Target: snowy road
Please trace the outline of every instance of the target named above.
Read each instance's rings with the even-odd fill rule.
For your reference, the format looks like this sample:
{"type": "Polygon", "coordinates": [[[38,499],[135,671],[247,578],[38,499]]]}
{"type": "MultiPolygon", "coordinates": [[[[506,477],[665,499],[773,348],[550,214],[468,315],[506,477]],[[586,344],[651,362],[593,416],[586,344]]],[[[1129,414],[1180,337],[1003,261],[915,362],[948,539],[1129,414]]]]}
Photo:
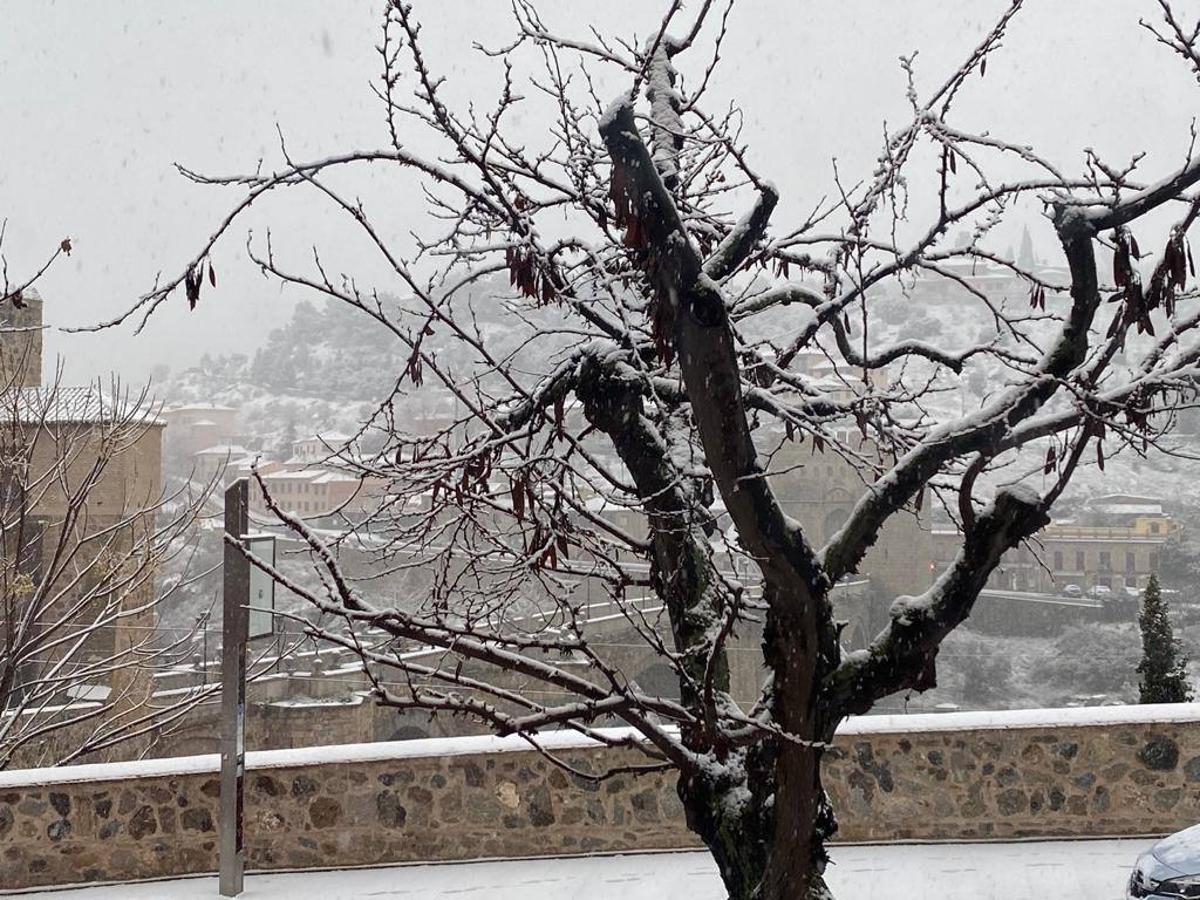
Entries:
{"type": "MultiPolygon", "coordinates": [[[[248,875],[244,900],[344,900],[400,898],[411,900],[682,900],[724,900],[714,867],[706,854],[689,852],[582,858],[488,862],[278,874],[248,875]]],[[[830,883],[837,897],[867,900],[926,900],[930,897],[968,897],[974,900],[1030,900],[1066,897],[1093,900],[1121,900],[1132,861],[1151,841],[1126,840],[991,844],[858,846],[835,848],[830,883]]],[[[66,900],[217,900],[216,877],[199,877],[174,881],[108,886],[21,894],[22,900],[56,897],[66,900]]]]}

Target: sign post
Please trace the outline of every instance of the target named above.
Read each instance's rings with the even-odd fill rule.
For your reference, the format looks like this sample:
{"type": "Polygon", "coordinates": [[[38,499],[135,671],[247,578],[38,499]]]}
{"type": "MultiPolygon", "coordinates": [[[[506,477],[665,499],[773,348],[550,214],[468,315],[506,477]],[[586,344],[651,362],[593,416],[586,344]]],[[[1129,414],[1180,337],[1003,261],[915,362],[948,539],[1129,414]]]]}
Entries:
{"type": "MultiPolygon", "coordinates": [[[[226,542],[224,546],[221,769],[220,804],[220,894],[226,897],[234,897],[242,893],[245,856],[244,845],[244,807],[246,659],[249,620],[247,604],[250,599],[251,565],[239,548],[226,542]]],[[[225,536],[242,540],[247,535],[249,480],[240,477],[225,491],[225,536]]]]}
{"type": "MultiPolygon", "coordinates": [[[[248,595],[248,627],[247,640],[252,641],[259,638],[274,636],[275,581],[267,571],[251,564],[249,568],[248,595]]],[[[276,539],[274,535],[246,535],[244,543],[250,556],[271,567],[276,565],[276,539]]]]}

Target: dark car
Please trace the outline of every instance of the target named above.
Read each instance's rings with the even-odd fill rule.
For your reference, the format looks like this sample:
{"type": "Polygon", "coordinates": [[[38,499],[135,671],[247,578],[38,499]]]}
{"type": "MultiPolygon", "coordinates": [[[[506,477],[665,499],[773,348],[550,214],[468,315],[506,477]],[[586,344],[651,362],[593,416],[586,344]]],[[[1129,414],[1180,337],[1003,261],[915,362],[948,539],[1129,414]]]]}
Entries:
{"type": "Polygon", "coordinates": [[[1129,882],[1127,897],[1149,900],[1177,900],[1181,898],[1200,898],[1200,824],[1174,834],[1158,842],[1138,858],[1129,882]]]}

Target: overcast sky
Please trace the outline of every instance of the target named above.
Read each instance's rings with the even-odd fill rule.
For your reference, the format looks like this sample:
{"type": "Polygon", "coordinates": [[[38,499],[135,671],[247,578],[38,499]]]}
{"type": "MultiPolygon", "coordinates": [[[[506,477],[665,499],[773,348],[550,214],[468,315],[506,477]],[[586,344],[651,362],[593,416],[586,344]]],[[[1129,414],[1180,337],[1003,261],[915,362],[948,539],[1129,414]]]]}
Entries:
{"type": "MultiPolygon", "coordinates": [[[[0,217],[9,220],[4,252],[16,275],[34,267],[68,234],[76,251],[42,283],[49,323],[81,326],[111,315],[150,288],[158,271],[179,272],[236,197],[231,191],[194,186],[174,173],[174,162],[216,175],[279,164],[279,129],[296,159],[386,144],[382,114],[367,84],[378,75],[379,3],[320,0],[105,1],[100,3],[0,0],[0,217]]],[[[917,49],[921,83],[940,82],[1008,3],[997,0],[742,0],[735,9],[714,100],[736,100],[745,109],[752,162],[785,191],[776,222],[804,213],[830,188],[831,158],[855,178],[869,173],[886,119],[901,122],[906,104],[897,56],[917,49]]],[[[1074,174],[1089,145],[1120,163],[1144,148],[1146,179],[1182,162],[1198,88],[1186,69],[1137,25],[1138,16],[1155,17],[1153,0],[1029,0],[1000,53],[961,103],[958,123],[1033,144],[1074,174]]],[[[183,368],[205,352],[253,351],[295,300],[252,270],[243,253],[247,228],[268,225],[294,248],[318,243],[345,270],[366,266],[365,252],[329,226],[330,214],[316,202],[285,201],[261,210],[214,253],[220,285],[190,314],[181,295],[137,338],[129,328],[92,336],[47,335],[48,354],[64,354],[71,381],[111,371],[143,379],[157,363],[183,368]]],[[[495,67],[470,48],[476,39],[494,45],[512,33],[504,0],[413,2],[426,24],[426,51],[457,97],[487,98],[496,92],[495,67]]],[[[647,35],[667,3],[557,0],[543,4],[545,18],[560,31],[585,35],[590,24],[607,33],[647,35]]],[[[369,207],[389,209],[388,224],[402,234],[421,208],[409,182],[376,174],[354,185],[369,207]]],[[[1048,228],[1030,220],[1040,250],[1054,249],[1048,228]]]]}

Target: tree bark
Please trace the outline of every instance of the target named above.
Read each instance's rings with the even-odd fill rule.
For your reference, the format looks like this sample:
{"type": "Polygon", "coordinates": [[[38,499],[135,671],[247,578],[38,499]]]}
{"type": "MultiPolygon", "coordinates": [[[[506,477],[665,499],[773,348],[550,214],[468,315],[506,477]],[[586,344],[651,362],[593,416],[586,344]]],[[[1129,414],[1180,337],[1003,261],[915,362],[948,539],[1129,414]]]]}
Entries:
{"type": "Polygon", "coordinates": [[[797,524],[785,515],[768,483],[750,433],[726,302],[717,285],[708,277],[649,154],[639,138],[629,105],[618,105],[606,117],[600,128],[612,158],[620,215],[647,246],[647,274],[657,293],[656,303],[667,306],[675,327],[672,339],[709,469],[736,526],[741,544],[759,562],[768,612],[763,644],[765,663],[771,673],[770,722],[781,736],[761,739],[755,758],[742,767],[744,784],[725,784],[702,772],[680,786],[691,825],[712,849],[732,900],[823,900],[830,896],[822,878],[827,858],[823,844],[837,827],[820,779],[821,749],[837,726],[820,705],[822,680],[840,663],[826,577],[797,524]],[[740,790],[760,812],[754,819],[741,811],[740,790]]]}

